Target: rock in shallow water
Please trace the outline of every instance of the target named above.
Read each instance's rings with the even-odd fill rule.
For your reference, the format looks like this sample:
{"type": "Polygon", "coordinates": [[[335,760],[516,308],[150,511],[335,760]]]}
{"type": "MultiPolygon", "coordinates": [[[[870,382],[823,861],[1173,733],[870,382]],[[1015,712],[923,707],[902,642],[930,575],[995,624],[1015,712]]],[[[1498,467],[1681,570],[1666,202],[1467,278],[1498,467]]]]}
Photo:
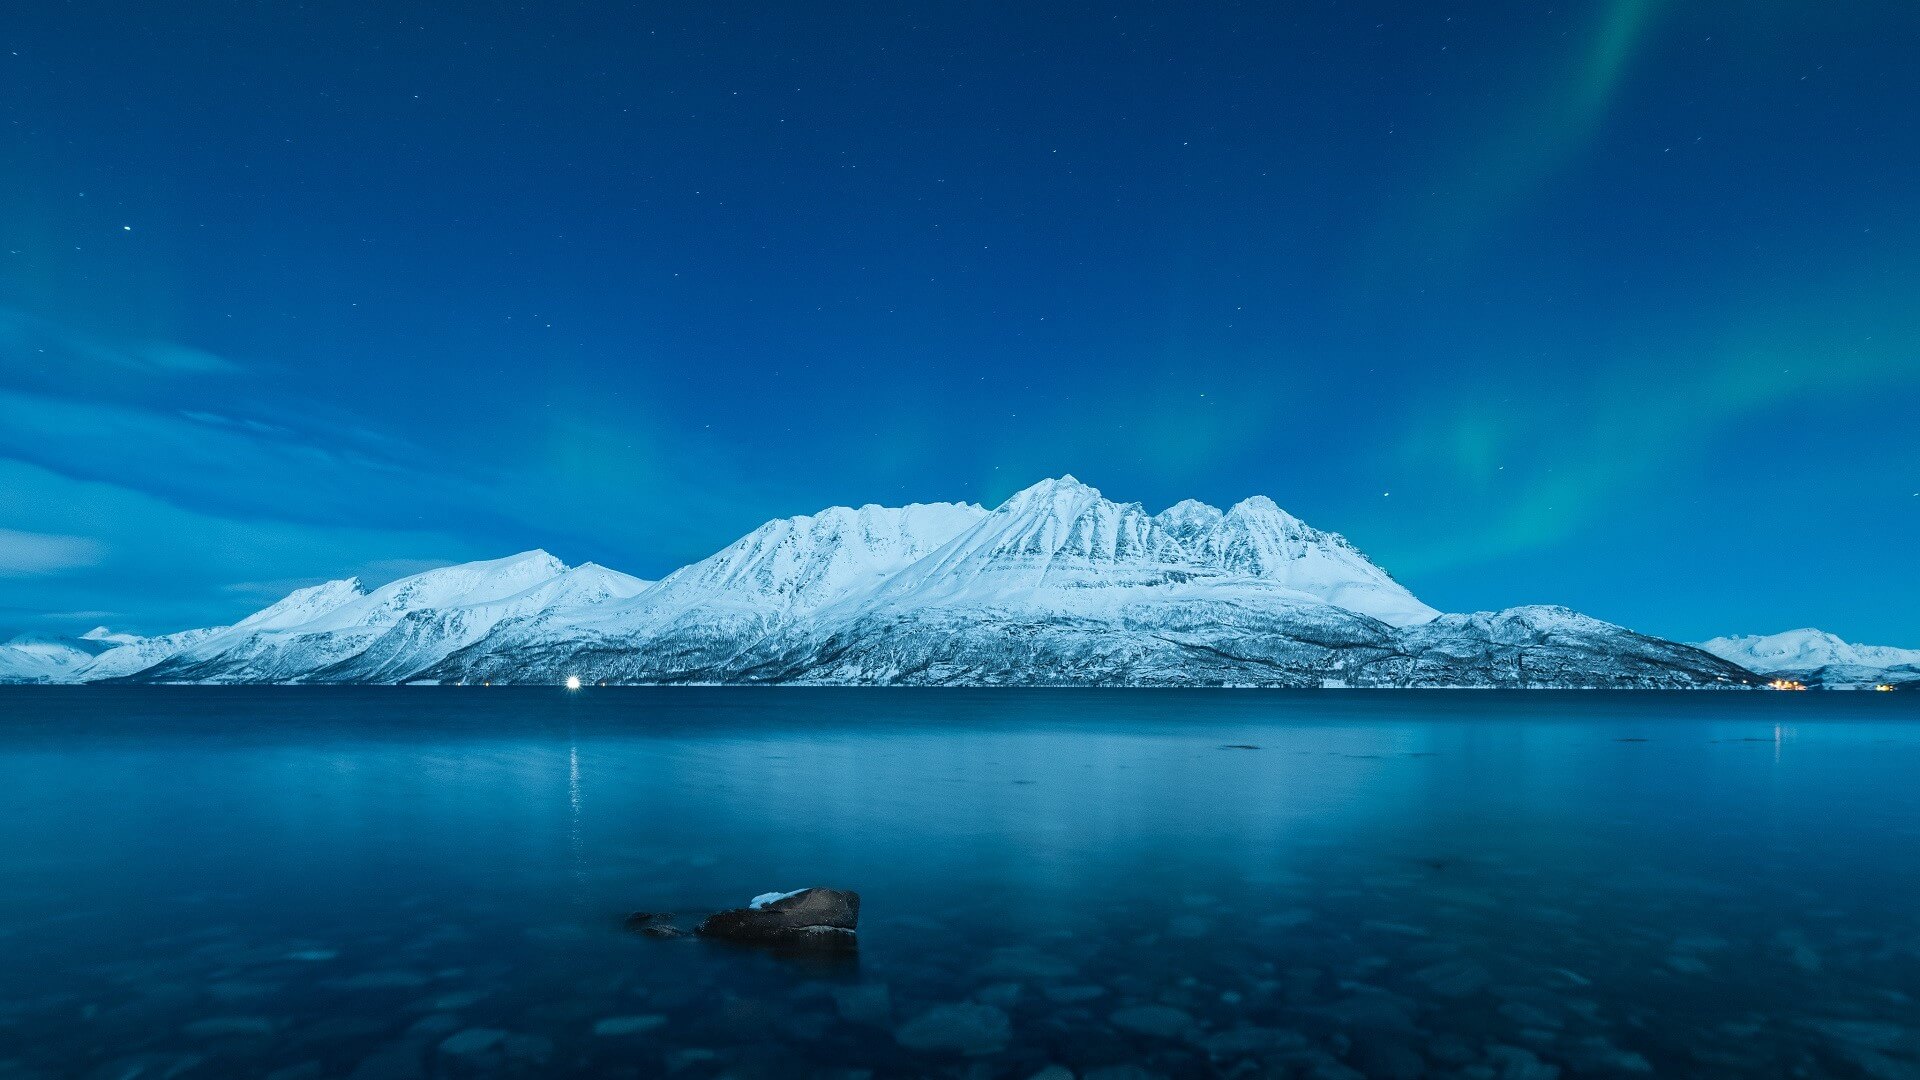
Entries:
{"type": "Polygon", "coordinates": [[[991,1054],[1005,1048],[1011,1037],[1011,1024],[1006,1012],[993,1006],[977,1004],[953,1004],[935,1007],[896,1030],[896,1039],[902,1045],[913,1050],[957,1052],[968,1055],[991,1054]]]}
{"type": "Polygon", "coordinates": [[[705,919],[696,930],[700,936],[751,944],[836,949],[852,948],[855,942],[860,900],[858,892],[812,887],[787,894],[766,894],[755,898],[755,906],[718,912],[705,919]]]}
{"type": "Polygon", "coordinates": [[[883,983],[869,983],[835,987],[831,992],[839,1017],[845,1021],[888,1027],[892,1021],[891,997],[889,987],[883,983]]]}
{"type": "Polygon", "coordinates": [[[1182,1037],[1196,1029],[1197,1025],[1193,1017],[1183,1010],[1166,1005],[1139,1005],[1120,1009],[1111,1014],[1109,1021],[1114,1027],[1137,1034],[1170,1039],[1182,1037]]]}
{"type": "Polygon", "coordinates": [[[602,1037],[620,1037],[648,1032],[665,1024],[667,1017],[660,1015],[630,1015],[605,1018],[596,1022],[592,1029],[594,1035],[602,1037]]]}
{"type": "Polygon", "coordinates": [[[186,1024],[184,1030],[187,1035],[199,1038],[250,1037],[272,1036],[276,1026],[268,1018],[257,1016],[224,1016],[207,1018],[186,1024]]]}
{"type": "Polygon", "coordinates": [[[673,923],[672,913],[640,911],[631,914],[625,918],[624,925],[628,930],[656,938],[676,938],[688,936],[688,932],[673,923]]]}

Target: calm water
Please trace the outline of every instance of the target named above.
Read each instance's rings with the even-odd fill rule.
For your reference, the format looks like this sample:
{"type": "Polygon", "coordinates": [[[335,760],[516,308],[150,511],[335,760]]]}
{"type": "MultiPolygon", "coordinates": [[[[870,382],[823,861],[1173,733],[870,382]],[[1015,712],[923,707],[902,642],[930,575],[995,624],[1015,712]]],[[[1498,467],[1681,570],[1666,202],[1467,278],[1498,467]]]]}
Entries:
{"type": "Polygon", "coordinates": [[[1573,1075],[1920,1077],[1920,694],[1668,695],[994,691],[0,688],[0,1077],[410,1077],[502,1074],[1019,1077],[1060,1065],[1081,1076],[1453,1076],[1518,1080],[1573,1075]],[[692,940],[652,941],[621,929],[634,908],[700,913],[808,884],[858,888],[865,900],[857,960],[811,963],[692,940]]]}

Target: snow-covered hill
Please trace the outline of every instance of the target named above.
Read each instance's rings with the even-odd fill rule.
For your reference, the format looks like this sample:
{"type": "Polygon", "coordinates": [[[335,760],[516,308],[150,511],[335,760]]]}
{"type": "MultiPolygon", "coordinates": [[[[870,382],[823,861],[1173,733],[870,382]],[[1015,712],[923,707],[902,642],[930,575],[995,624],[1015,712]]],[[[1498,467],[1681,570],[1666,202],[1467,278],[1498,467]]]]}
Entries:
{"type": "Polygon", "coordinates": [[[1155,515],[1064,476],[1028,487],[991,511],[969,504],[843,507],[769,522],[713,555],[650,584],[592,564],[569,568],[543,551],[432,570],[368,591],[352,579],[305,588],[232,626],[117,642],[107,634],[64,653],[0,653],[1,672],[31,669],[35,681],[560,683],[564,681],[1008,685],[1527,686],[1692,687],[1750,684],[1751,672],[1694,648],[1650,638],[1555,607],[1444,616],[1421,602],[1344,538],[1312,528],[1260,496],[1222,510],[1189,500],[1155,515]]]}
{"type": "Polygon", "coordinates": [[[367,593],[356,580],[335,581],[303,590],[228,629],[212,632],[137,674],[142,682],[401,682],[486,634],[504,621],[559,611],[581,611],[640,592],[647,583],[592,564],[570,569],[542,550],[504,558],[442,568],[403,578],[367,593]]]}
{"type": "Polygon", "coordinates": [[[0,683],[58,683],[78,681],[76,676],[103,653],[120,647],[123,643],[111,639],[101,628],[79,637],[28,634],[0,643],[0,683]]]}
{"type": "Polygon", "coordinates": [[[1809,628],[1761,636],[1718,637],[1699,644],[1700,649],[1767,676],[1792,679],[1814,686],[1837,689],[1889,684],[1895,685],[1920,684],[1920,650],[1852,644],[1832,634],[1809,628]]]}

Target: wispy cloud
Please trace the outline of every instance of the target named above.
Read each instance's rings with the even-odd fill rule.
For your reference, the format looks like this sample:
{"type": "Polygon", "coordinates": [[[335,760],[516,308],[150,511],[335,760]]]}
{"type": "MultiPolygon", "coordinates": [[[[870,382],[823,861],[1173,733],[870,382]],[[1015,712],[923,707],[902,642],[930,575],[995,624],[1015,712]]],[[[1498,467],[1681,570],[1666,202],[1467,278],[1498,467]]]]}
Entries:
{"type": "Polygon", "coordinates": [[[424,522],[411,528],[302,522],[208,513],[178,506],[117,484],[79,479],[25,463],[0,460],[0,563],[39,566],[48,572],[13,577],[0,594],[0,619],[20,628],[65,620],[75,610],[125,611],[128,624],[114,628],[153,633],[228,623],[302,585],[355,574],[375,583],[413,568],[502,554],[495,546],[441,531],[424,522]],[[62,557],[68,569],[55,573],[62,557]],[[70,543],[49,546],[46,538],[70,543]]]}
{"type": "Polygon", "coordinates": [[[85,537],[32,532],[0,527],[0,577],[16,578],[48,575],[98,564],[106,549],[102,543],[85,537]]]}
{"type": "Polygon", "coordinates": [[[99,369],[115,369],[128,373],[199,376],[239,374],[246,369],[236,361],[188,344],[165,341],[113,341],[80,332],[17,310],[0,309],[0,355],[6,358],[9,367],[26,370],[41,366],[50,372],[69,373],[78,365],[99,369]]]}

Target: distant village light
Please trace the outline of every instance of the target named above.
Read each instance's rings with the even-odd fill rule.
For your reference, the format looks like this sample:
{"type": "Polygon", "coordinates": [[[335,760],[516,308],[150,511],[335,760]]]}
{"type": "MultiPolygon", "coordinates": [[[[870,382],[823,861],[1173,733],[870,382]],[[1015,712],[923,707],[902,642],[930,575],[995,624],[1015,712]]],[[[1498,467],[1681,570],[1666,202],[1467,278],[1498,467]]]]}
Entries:
{"type": "Polygon", "coordinates": [[[568,690],[579,690],[582,685],[581,679],[577,676],[568,676],[565,685],[568,690]]]}

